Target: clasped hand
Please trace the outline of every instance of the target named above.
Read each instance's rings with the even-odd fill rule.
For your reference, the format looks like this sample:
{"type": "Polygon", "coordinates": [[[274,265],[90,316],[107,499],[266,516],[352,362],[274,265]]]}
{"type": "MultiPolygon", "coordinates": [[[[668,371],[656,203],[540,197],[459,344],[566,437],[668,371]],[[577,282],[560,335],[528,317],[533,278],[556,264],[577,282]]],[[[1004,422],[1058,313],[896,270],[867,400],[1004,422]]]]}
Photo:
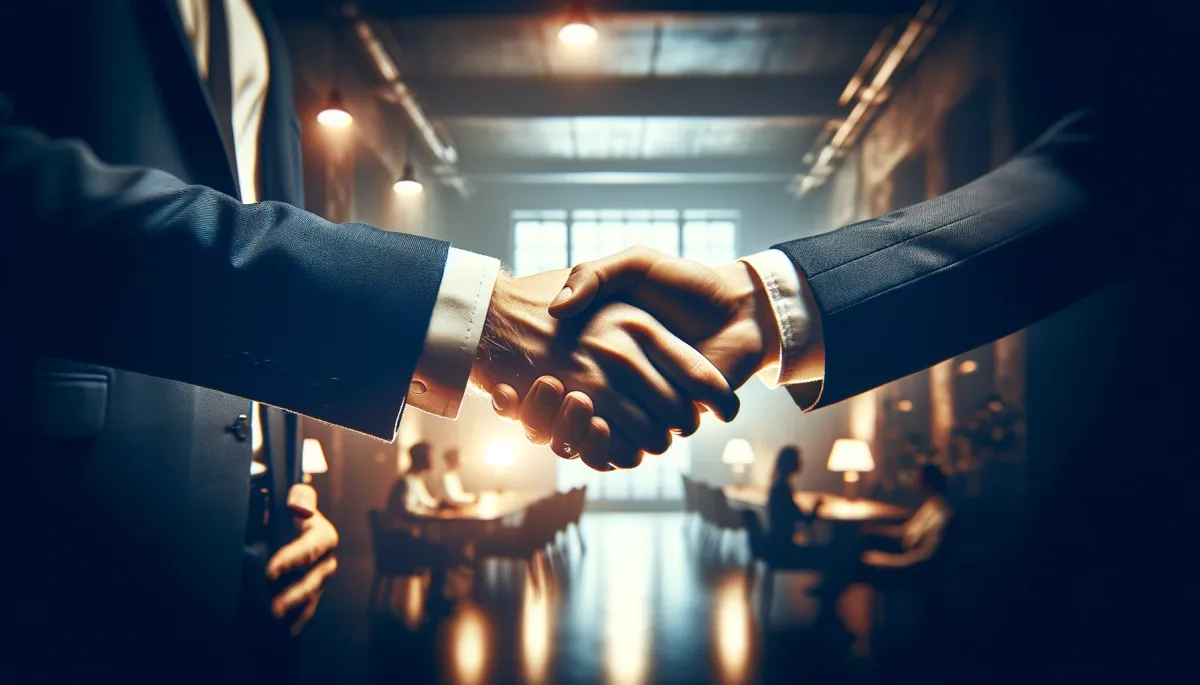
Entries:
{"type": "Polygon", "coordinates": [[[563,270],[498,282],[471,381],[492,396],[497,413],[523,423],[529,439],[538,444],[547,444],[562,458],[580,458],[590,467],[601,471],[638,466],[645,453],[661,454],[669,448],[673,435],[688,436],[698,429],[701,411],[710,411],[723,421],[731,420],[740,408],[734,392],[751,376],[778,359],[777,329],[768,302],[747,266],[740,263],[714,268],[639,246],[610,257],[563,270]]]}

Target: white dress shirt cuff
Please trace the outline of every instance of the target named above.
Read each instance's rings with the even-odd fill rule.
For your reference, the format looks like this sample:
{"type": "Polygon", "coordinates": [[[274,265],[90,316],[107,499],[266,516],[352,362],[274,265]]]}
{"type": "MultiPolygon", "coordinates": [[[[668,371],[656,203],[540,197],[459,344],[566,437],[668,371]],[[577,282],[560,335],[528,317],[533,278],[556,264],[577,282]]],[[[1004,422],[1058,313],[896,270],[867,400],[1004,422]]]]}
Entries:
{"type": "Polygon", "coordinates": [[[499,260],[451,247],[422,350],[416,366],[407,398],[408,405],[425,412],[447,418],[456,418],[465,393],[500,266],[499,260]]]}
{"type": "Polygon", "coordinates": [[[822,381],[824,377],[824,350],[820,329],[820,315],[802,278],[789,258],[780,250],[770,249],[741,259],[758,278],[768,296],[778,328],[780,348],[780,363],[764,369],[758,376],[769,387],[822,381]]]}

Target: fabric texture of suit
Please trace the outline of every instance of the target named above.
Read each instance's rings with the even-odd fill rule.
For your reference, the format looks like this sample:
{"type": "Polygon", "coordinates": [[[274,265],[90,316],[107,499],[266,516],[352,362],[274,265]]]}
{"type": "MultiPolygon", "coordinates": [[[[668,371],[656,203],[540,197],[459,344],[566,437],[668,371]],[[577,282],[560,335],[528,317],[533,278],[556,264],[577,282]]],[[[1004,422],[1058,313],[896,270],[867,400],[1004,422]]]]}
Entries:
{"type": "Polygon", "coordinates": [[[259,205],[242,206],[208,97],[197,74],[172,0],[5,4],[0,9],[0,186],[5,318],[4,364],[17,379],[3,391],[3,431],[19,493],[4,508],[20,519],[17,618],[24,642],[16,645],[34,672],[119,673],[166,664],[185,673],[221,662],[231,647],[217,626],[232,624],[238,608],[249,471],[249,441],[240,442],[225,428],[256,399],[386,439],[392,439],[438,289],[448,247],[440,241],[382,231],[360,224],[335,225],[297,208],[302,198],[299,123],[293,110],[289,59],[264,2],[255,3],[269,48],[272,75],[259,139],[259,205]]]}

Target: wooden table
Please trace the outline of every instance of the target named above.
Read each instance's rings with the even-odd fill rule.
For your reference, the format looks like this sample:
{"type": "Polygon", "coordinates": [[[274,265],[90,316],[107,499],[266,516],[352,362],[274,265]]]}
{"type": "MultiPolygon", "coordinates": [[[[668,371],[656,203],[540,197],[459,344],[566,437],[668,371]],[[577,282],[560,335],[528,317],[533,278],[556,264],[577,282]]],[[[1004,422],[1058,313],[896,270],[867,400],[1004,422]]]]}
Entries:
{"type": "MultiPolygon", "coordinates": [[[[817,514],[817,519],[839,523],[848,523],[889,522],[906,520],[914,513],[907,508],[870,499],[856,498],[852,499],[833,494],[813,491],[795,491],[794,496],[795,503],[804,511],[811,512],[818,498],[824,500],[817,514]]],[[[745,486],[728,486],[723,489],[730,504],[736,506],[765,508],[768,500],[768,489],[763,487],[745,486]]]]}

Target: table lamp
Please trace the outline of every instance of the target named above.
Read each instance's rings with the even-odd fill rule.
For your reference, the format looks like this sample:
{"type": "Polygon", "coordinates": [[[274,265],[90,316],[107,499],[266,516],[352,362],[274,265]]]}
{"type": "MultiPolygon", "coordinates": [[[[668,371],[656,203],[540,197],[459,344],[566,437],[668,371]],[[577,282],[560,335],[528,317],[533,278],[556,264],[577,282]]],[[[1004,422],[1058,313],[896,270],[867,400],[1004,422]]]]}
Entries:
{"type": "Polygon", "coordinates": [[[318,473],[326,473],[328,470],[328,466],[320,440],[313,438],[307,438],[303,440],[302,453],[302,469],[304,482],[311,482],[311,474],[318,473]]]}
{"type": "Polygon", "coordinates": [[[859,480],[859,473],[873,470],[875,466],[869,445],[866,441],[855,439],[836,439],[829,457],[827,468],[831,471],[844,473],[844,492],[847,497],[855,498],[854,486],[859,480]]]}
{"type": "MultiPolygon", "coordinates": [[[[752,447],[746,439],[736,438],[729,441],[725,447],[722,457],[723,462],[732,466],[733,473],[741,475],[747,473],[747,466],[753,464],[755,459],[752,447]]],[[[746,477],[742,475],[743,485],[746,477]]]]}

